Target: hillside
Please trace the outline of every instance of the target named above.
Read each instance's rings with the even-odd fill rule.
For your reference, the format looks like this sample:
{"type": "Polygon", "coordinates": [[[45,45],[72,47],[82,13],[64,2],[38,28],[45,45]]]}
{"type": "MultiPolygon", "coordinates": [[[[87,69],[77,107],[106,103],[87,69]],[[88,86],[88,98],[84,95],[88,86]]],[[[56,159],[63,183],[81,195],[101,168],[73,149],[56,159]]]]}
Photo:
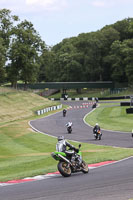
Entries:
{"type": "Polygon", "coordinates": [[[0,88],[0,112],[1,110],[0,117],[0,125],[4,124],[5,123],[17,120],[32,117],[34,114],[35,116],[35,111],[37,111],[39,109],[47,107],[51,105],[56,105],[57,103],[58,102],[53,102],[36,94],[30,92],[13,90],[12,89],[0,88]]]}

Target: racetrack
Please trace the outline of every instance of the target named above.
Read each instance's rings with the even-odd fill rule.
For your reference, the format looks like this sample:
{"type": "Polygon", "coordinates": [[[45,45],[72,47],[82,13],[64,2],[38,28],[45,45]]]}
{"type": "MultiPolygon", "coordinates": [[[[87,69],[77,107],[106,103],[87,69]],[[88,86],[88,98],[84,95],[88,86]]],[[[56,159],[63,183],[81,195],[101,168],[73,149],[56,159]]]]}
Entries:
{"type": "MultiPolygon", "coordinates": [[[[89,174],[77,173],[68,178],[63,178],[60,174],[47,179],[13,185],[8,186],[0,188],[0,199],[5,200],[70,200],[127,200],[133,197],[133,156],[120,162],[97,168],[91,169],[89,174]]],[[[63,117],[61,112],[55,114],[38,120],[31,121],[31,125],[35,128],[40,131],[54,136],[63,135],[68,139],[96,144],[116,146],[132,148],[133,146],[133,140],[130,133],[116,133],[109,131],[102,131],[103,135],[102,140],[98,141],[94,140],[92,132],[92,128],[85,124],[83,120],[84,116],[92,110],[90,105],[88,108],[79,108],[71,109],[67,111],[67,116],[63,117]],[[73,130],[72,134],[67,134],[65,124],[69,121],[73,121],[73,130]]],[[[82,102],[68,102],[72,107],[77,104],[78,106],[82,102]]]]}
{"type": "Polygon", "coordinates": [[[133,197],[133,175],[132,171],[133,165],[133,156],[131,158],[112,164],[94,169],[90,170],[90,173],[88,174],[77,173],[68,178],[65,178],[60,175],[44,180],[37,181],[26,183],[16,185],[12,185],[0,188],[0,199],[3,200],[63,200],[103,200],[127,200],[133,197]]]}
{"type": "Polygon", "coordinates": [[[102,140],[95,140],[93,135],[92,132],[92,127],[89,126],[84,123],[83,119],[86,114],[92,110],[92,106],[91,105],[85,108],[74,108],[74,106],[79,106],[83,104],[83,102],[79,101],[81,102],[63,102],[73,107],[67,111],[67,113],[66,117],[62,117],[62,112],[57,113],[53,115],[36,120],[30,122],[31,125],[36,129],[41,132],[54,136],[64,135],[66,139],[68,139],[83,142],[91,143],[100,145],[104,145],[120,147],[133,148],[133,138],[131,137],[131,133],[127,133],[117,132],[102,130],[102,140]],[[65,125],[68,121],[72,121],[73,123],[73,129],[72,134],[67,134],[67,131],[65,125]]]}

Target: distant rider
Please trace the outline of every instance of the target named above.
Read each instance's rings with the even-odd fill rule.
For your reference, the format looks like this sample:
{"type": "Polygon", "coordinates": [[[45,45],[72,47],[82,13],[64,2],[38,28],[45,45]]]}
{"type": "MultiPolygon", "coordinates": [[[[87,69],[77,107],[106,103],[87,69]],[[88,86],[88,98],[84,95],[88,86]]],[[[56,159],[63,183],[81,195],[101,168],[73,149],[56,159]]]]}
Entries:
{"type": "Polygon", "coordinates": [[[93,129],[93,134],[98,133],[96,132],[101,131],[100,127],[98,123],[96,123],[93,129]]]}
{"type": "Polygon", "coordinates": [[[73,123],[71,122],[69,122],[66,124],[67,128],[70,127],[72,127],[73,123]]]}
{"type": "Polygon", "coordinates": [[[65,109],[63,109],[63,116],[67,116],[66,115],[67,110],[65,109]]]}

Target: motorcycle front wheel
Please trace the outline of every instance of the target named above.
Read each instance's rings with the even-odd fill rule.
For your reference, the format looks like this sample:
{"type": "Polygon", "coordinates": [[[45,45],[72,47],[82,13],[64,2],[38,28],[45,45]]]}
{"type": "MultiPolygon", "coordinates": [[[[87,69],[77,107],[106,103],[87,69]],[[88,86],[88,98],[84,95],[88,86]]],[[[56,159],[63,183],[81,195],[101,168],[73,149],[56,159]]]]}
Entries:
{"type": "Polygon", "coordinates": [[[83,174],[84,173],[88,173],[89,171],[88,164],[84,161],[83,160],[81,165],[82,169],[83,174]]]}
{"type": "Polygon", "coordinates": [[[99,140],[101,140],[101,135],[99,135],[99,140]]]}
{"type": "Polygon", "coordinates": [[[67,177],[71,176],[71,168],[69,164],[65,162],[62,162],[62,161],[58,163],[58,169],[62,176],[67,177]]]}

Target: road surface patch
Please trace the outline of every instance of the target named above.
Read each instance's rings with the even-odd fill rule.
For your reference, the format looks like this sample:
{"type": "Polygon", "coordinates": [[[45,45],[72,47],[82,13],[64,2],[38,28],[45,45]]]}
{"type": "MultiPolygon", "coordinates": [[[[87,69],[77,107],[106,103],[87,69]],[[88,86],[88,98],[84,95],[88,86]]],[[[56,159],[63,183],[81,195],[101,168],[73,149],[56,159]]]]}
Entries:
{"type": "MultiPolygon", "coordinates": [[[[23,179],[17,180],[12,180],[5,182],[0,182],[0,186],[4,186],[16,184],[28,182],[40,180],[46,179],[56,176],[60,175],[60,174],[58,171],[56,172],[49,173],[45,175],[41,175],[33,177],[28,177],[23,179]]],[[[98,167],[103,166],[114,163],[115,162],[117,161],[106,161],[104,162],[97,163],[91,164],[89,164],[88,167],[89,169],[93,169],[98,167]]]]}

